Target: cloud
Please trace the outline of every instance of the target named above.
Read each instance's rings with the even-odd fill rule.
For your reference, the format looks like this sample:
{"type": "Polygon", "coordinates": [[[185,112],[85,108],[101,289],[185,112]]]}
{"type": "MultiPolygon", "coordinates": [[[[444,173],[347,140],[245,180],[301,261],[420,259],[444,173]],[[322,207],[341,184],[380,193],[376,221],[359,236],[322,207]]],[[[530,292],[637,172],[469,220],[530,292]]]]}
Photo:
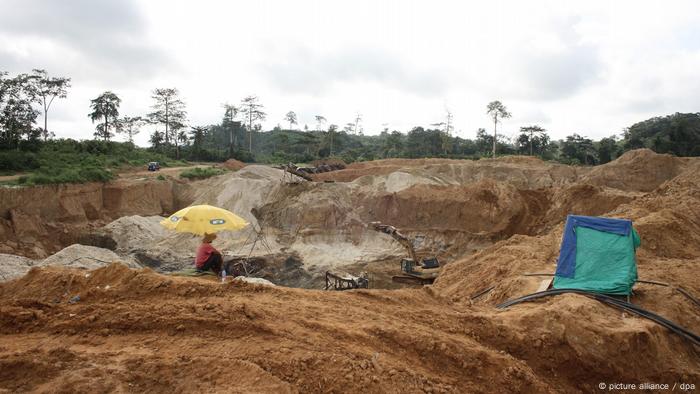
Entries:
{"type": "Polygon", "coordinates": [[[358,48],[345,49],[329,53],[315,53],[306,48],[299,49],[273,57],[279,60],[261,66],[267,76],[277,88],[288,93],[309,93],[320,94],[331,90],[336,84],[343,83],[370,82],[420,96],[439,96],[447,90],[448,82],[438,70],[426,70],[408,66],[395,55],[388,52],[374,49],[358,48]]]}
{"type": "Polygon", "coordinates": [[[0,58],[6,67],[25,65],[27,71],[31,68],[46,68],[51,72],[75,75],[84,79],[91,79],[102,83],[137,79],[154,75],[162,66],[173,63],[169,56],[147,41],[147,23],[132,1],[108,0],[99,1],[83,0],[5,0],[3,8],[12,12],[0,12],[0,39],[4,44],[0,50],[0,58]]]}
{"type": "Polygon", "coordinates": [[[589,47],[570,48],[558,53],[536,53],[524,59],[521,65],[520,71],[525,79],[528,93],[531,98],[547,100],[562,99],[574,95],[599,77],[601,70],[601,64],[594,49],[589,47]]]}
{"type": "Polygon", "coordinates": [[[574,28],[580,19],[576,17],[569,17],[557,22],[556,26],[551,30],[545,40],[545,45],[541,42],[533,42],[514,52],[516,56],[512,59],[516,74],[516,78],[522,82],[524,94],[527,98],[539,100],[550,100],[565,99],[578,93],[587,86],[599,81],[604,71],[604,65],[597,47],[581,42],[581,38],[574,28]]]}

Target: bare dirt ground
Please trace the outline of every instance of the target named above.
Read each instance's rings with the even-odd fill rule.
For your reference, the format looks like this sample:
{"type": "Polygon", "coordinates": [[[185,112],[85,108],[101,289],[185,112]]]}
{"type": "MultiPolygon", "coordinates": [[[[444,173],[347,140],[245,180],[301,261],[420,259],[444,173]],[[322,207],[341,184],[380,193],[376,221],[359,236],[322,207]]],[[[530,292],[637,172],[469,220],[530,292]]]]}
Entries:
{"type": "MultiPolygon", "coordinates": [[[[422,288],[356,290],[343,293],[176,277],[113,263],[92,271],[46,266],[32,268],[26,276],[0,284],[0,389],[9,392],[193,392],[597,392],[600,383],[700,384],[700,349],[657,324],[578,295],[564,295],[498,310],[496,303],[534,292],[542,279],[522,274],[554,271],[564,221],[567,213],[631,218],[643,241],[637,253],[640,279],[668,282],[672,287],[637,284],[631,301],[696,333],[700,332],[700,308],[675,289],[679,287],[700,296],[700,160],[669,157],[644,150],[630,152],[613,163],[593,168],[569,167],[527,158],[508,158],[470,162],[439,160],[369,162],[321,175],[336,183],[284,184],[278,170],[250,165],[237,172],[189,185],[170,184],[171,196],[155,205],[139,200],[137,189],[111,193],[100,209],[114,216],[153,214],[155,210],[175,209],[178,201],[215,204],[230,209],[263,228],[275,255],[292,255],[301,263],[267,278],[278,284],[311,287],[326,269],[367,270],[376,276],[375,287],[391,287],[388,278],[404,251],[379,234],[368,231],[364,224],[374,219],[397,225],[413,237],[420,236],[419,255],[438,255],[445,266],[434,285],[422,288]]],[[[136,252],[175,262],[189,257],[198,239],[151,230],[155,218],[131,216],[109,224],[105,231],[118,253],[132,257],[136,252]]],[[[247,233],[223,234],[216,247],[238,251],[247,233]]],[[[18,214],[10,228],[23,224],[18,214]]],[[[261,248],[254,255],[269,253],[261,248]]]]}
{"type": "Polygon", "coordinates": [[[177,177],[183,171],[187,169],[199,168],[203,168],[210,167],[216,163],[199,163],[193,165],[174,167],[161,167],[161,169],[157,171],[150,171],[142,169],[138,169],[134,171],[134,169],[123,171],[118,172],[119,178],[134,178],[149,177],[154,178],[159,175],[177,177]]]}

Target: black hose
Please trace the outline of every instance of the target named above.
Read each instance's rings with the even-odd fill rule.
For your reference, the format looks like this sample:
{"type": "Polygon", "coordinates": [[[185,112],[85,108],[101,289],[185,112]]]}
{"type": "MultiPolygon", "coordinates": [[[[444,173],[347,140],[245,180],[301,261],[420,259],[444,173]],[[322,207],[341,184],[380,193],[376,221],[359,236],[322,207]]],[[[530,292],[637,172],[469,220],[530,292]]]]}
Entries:
{"type": "Polygon", "coordinates": [[[700,300],[699,300],[692,295],[687,291],[684,289],[680,287],[676,287],[677,292],[678,291],[685,296],[695,304],[696,304],[696,306],[700,307],[700,300]]]}
{"type": "MultiPolygon", "coordinates": [[[[637,280],[636,283],[649,284],[662,286],[666,287],[670,287],[676,290],[680,293],[687,298],[697,306],[700,307],[700,300],[692,295],[686,290],[684,288],[667,283],[657,281],[643,280],[637,280]]],[[[547,273],[526,273],[521,276],[555,276],[555,274],[547,273]]]]}
{"type": "Polygon", "coordinates": [[[680,336],[688,340],[695,345],[700,347],[700,336],[657,314],[630,303],[602,294],[575,289],[553,289],[527,295],[516,299],[506,301],[496,306],[498,309],[503,309],[519,303],[549,296],[570,293],[582,295],[592,298],[609,305],[629,312],[653,321],[665,327],[680,336]]]}
{"type": "Polygon", "coordinates": [[[491,286],[491,287],[485,289],[481,291],[470,297],[471,300],[474,300],[489,292],[495,288],[495,286],[491,286]]]}

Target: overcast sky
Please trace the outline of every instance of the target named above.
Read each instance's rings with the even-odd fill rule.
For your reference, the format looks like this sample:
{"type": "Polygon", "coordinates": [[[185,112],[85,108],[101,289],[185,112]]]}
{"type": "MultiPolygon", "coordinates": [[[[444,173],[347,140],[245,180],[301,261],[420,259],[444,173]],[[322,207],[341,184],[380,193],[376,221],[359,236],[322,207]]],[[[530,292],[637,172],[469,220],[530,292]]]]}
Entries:
{"type": "MultiPolygon", "coordinates": [[[[624,127],[656,115],[700,111],[700,2],[690,1],[396,1],[257,1],[0,0],[0,70],[16,73],[42,67],[54,75],[73,78],[68,98],[55,102],[49,114],[49,128],[60,137],[91,138],[94,126],[87,117],[90,99],[109,89],[122,97],[121,114],[133,116],[148,113],[151,103],[150,93],[154,88],[177,87],[184,98],[192,126],[219,123],[225,102],[236,104],[246,95],[257,94],[268,113],[265,129],[281,124],[286,111],[296,111],[301,125],[315,126],[314,115],[322,115],[342,127],[360,113],[365,134],[376,134],[385,127],[404,131],[444,120],[446,107],[454,114],[455,133],[472,139],[479,127],[493,128],[484,110],[488,102],[500,99],[514,115],[503,122],[504,135],[514,136],[521,125],[540,124],[556,139],[575,132],[595,139],[619,133],[624,127]]],[[[148,137],[144,131],[136,141],[145,146],[148,137]]]]}

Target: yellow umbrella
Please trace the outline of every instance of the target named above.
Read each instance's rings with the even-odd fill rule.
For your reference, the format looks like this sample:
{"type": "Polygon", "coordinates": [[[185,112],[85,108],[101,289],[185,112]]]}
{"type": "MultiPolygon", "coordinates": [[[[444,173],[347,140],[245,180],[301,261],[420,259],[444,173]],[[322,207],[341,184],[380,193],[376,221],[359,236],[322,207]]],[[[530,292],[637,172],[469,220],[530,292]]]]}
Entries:
{"type": "Polygon", "coordinates": [[[233,213],[227,210],[208,205],[196,205],[181,209],[159,223],[165,227],[180,232],[185,232],[199,235],[210,234],[225,230],[229,230],[233,231],[242,229],[250,223],[233,213]]]}

